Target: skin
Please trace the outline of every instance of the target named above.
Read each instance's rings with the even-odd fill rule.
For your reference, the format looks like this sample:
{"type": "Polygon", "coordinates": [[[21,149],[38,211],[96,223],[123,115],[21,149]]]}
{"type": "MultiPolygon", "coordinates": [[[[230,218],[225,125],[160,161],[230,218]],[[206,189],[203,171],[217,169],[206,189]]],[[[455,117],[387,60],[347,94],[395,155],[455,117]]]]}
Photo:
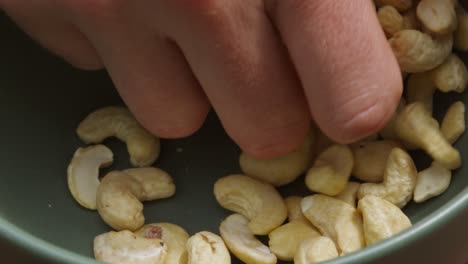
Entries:
{"type": "Polygon", "coordinates": [[[402,80],[396,61],[378,22],[372,0],[342,1],[300,0],[281,1],[277,0],[226,1],[222,0],[127,1],[123,0],[0,0],[0,7],[30,35],[47,49],[79,68],[89,70],[106,68],[121,96],[140,122],[154,134],[168,139],[187,136],[199,130],[211,106],[216,111],[229,135],[244,151],[258,158],[269,158],[288,153],[304,141],[312,118],[329,137],[340,143],[352,142],[375,132],[384,126],[397,106],[402,90],[402,80]]]}

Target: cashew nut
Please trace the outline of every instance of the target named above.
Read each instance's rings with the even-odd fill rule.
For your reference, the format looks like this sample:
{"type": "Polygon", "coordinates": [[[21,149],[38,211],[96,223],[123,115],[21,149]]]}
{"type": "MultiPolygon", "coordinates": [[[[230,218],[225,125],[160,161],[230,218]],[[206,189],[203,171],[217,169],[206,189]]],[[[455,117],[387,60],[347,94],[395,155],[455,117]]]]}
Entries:
{"type": "Polygon", "coordinates": [[[357,193],[359,189],[360,185],[360,183],[356,182],[350,182],[352,181],[348,182],[345,188],[342,192],[335,196],[333,197],[335,198],[343,201],[349,204],[354,207],[356,207],[357,193]]]}
{"type": "Polygon", "coordinates": [[[404,19],[403,17],[395,7],[389,5],[379,8],[377,14],[379,22],[387,37],[391,37],[396,33],[399,31],[403,30],[405,25],[404,23],[404,19]]]}
{"type": "Polygon", "coordinates": [[[356,146],[352,146],[352,150],[354,155],[354,164],[352,172],[352,175],[361,180],[367,182],[380,182],[382,181],[388,157],[393,148],[399,147],[401,146],[398,142],[394,141],[385,140],[376,141],[364,142],[356,146]]]}
{"type": "Polygon", "coordinates": [[[144,224],[143,207],[142,201],[146,201],[169,197],[175,193],[175,187],[170,176],[162,170],[154,168],[141,168],[139,169],[133,169],[126,172],[114,171],[106,175],[99,186],[97,193],[97,208],[100,215],[105,222],[113,228],[117,230],[136,230],[144,224]]]}
{"type": "Polygon", "coordinates": [[[337,249],[334,243],[330,238],[323,236],[318,237],[311,238],[302,242],[297,252],[294,257],[294,264],[310,264],[317,263],[339,257],[337,249]]]}
{"type": "Polygon", "coordinates": [[[457,13],[458,23],[457,28],[454,34],[454,45],[456,49],[463,51],[468,51],[468,13],[460,6],[462,5],[458,5],[456,9],[457,13]]]}
{"type": "Polygon", "coordinates": [[[440,65],[431,71],[432,80],[434,84],[440,91],[445,92],[449,92],[453,91],[461,93],[465,90],[468,83],[468,72],[467,68],[462,60],[456,55],[452,54],[440,65]]]}
{"type": "MultiPolygon", "coordinates": [[[[408,79],[406,87],[407,103],[409,104],[417,102],[421,102],[426,108],[428,112],[432,114],[433,110],[433,96],[436,90],[436,87],[432,81],[432,78],[429,72],[425,72],[423,73],[415,73],[410,75],[408,79]]],[[[403,110],[406,105],[405,104],[399,112],[403,110]]]]}
{"type": "Polygon", "coordinates": [[[311,221],[313,225],[319,229],[322,234],[332,239],[335,243],[342,254],[346,254],[363,248],[365,245],[362,227],[362,219],[356,208],[340,200],[324,195],[318,194],[306,197],[302,200],[301,205],[302,210],[307,219],[311,221]]]}
{"type": "Polygon", "coordinates": [[[388,5],[395,7],[398,11],[405,11],[409,9],[413,6],[413,0],[374,0],[374,4],[375,3],[377,7],[387,6],[388,5]]]}
{"type": "Polygon", "coordinates": [[[116,232],[113,231],[99,235],[94,240],[94,253],[96,260],[112,264],[161,264],[165,263],[167,252],[166,245],[159,239],[151,239],[138,236],[127,230],[116,232]]]}
{"type": "Polygon", "coordinates": [[[329,195],[335,195],[341,192],[345,187],[351,174],[353,166],[353,155],[349,146],[343,145],[333,145],[320,154],[314,163],[313,167],[308,170],[305,181],[308,188],[313,191],[329,195]]]}
{"type": "Polygon", "coordinates": [[[299,248],[301,242],[312,237],[316,237],[321,235],[315,228],[308,224],[302,221],[293,221],[281,226],[270,232],[269,237],[269,246],[271,251],[281,260],[290,261],[294,259],[294,256],[299,248]]]}
{"type": "Polygon", "coordinates": [[[448,56],[451,53],[452,49],[453,40],[451,35],[438,39],[434,39],[430,36],[417,30],[409,29],[408,29],[397,32],[389,41],[390,45],[402,71],[409,72],[422,72],[430,70],[441,64],[448,56]]]}
{"type": "Polygon", "coordinates": [[[455,143],[458,139],[465,131],[465,104],[461,100],[452,104],[449,108],[445,115],[441,125],[441,131],[444,136],[447,140],[451,144],[455,143]]]}
{"type": "Polygon", "coordinates": [[[311,163],[314,139],[313,130],[312,130],[302,145],[296,150],[284,156],[267,160],[261,160],[250,156],[244,152],[241,155],[239,160],[241,168],[244,174],[277,186],[281,186],[289,183],[293,181],[307,170],[311,163]]]}
{"type": "Polygon", "coordinates": [[[450,34],[456,29],[457,25],[457,19],[454,6],[452,2],[448,0],[421,0],[417,6],[417,15],[426,30],[427,30],[432,34],[436,36],[442,36],[450,34]]]}
{"type": "Polygon", "coordinates": [[[380,131],[379,130],[379,134],[383,139],[388,140],[392,140],[399,139],[398,136],[395,131],[394,127],[396,118],[399,113],[403,110],[406,105],[406,100],[402,97],[400,100],[399,104],[393,115],[385,127],[380,131]]]}
{"type": "Polygon", "coordinates": [[[151,134],[143,128],[133,116],[127,108],[123,107],[112,106],[99,109],[87,116],[79,125],[77,129],[77,133],[81,140],[86,143],[100,143],[109,137],[115,137],[126,142],[131,162],[135,166],[142,167],[151,165],[159,157],[160,147],[159,139],[151,134]]]}
{"type": "Polygon", "coordinates": [[[243,215],[250,220],[248,226],[253,233],[259,235],[265,235],[283,223],[287,217],[287,208],[281,196],[275,188],[271,185],[257,180],[244,175],[229,175],[218,180],[214,186],[214,193],[217,200],[220,205],[227,209],[243,215]]]}
{"type": "Polygon", "coordinates": [[[443,193],[449,187],[451,180],[451,171],[445,168],[436,162],[433,162],[430,167],[418,173],[418,175],[415,189],[414,190],[414,201],[418,203],[423,202],[431,198],[439,195],[443,193]]]}
{"type": "Polygon", "coordinates": [[[69,190],[76,201],[82,206],[89,209],[94,210],[96,209],[96,195],[98,187],[100,183],[99,178],[99,169],[111,165],[113,161],[113,154],[110,149],[103,145],[95,145],[84,148],[79,148],[75,153],[68,167],[67,178],[69,190]]]}
{"type": "Polygon", "coordinates": [[[188,239],[186,246],[186,249],[188,253],[188,259],[187,264],[206,264],[210,263],[223,264],[231,264],[231,258],[228,250],[222,238],[217,235],[207,231],[203,231],[196,234],[188,239]]]}
{"type": "Polygon", "coordinates": [[[189,237],[188,233],[182,228],[176,225],[169,223],[158,223],[156,224],[149,224],[145,225],[140,229],[135,232],[136,235],[141,236],[147,238],[156,238],[162,240],[167,247],[167,256],[164,264],[187,264],[187,252],[185,246],[189,237]]]}
{"type": "Polygon", "coordinates": [[[392,203],[401,208],[404,207],[411,198],[416,182],[417,173],[415,165],[411,157],[403,150],[398,148],[394,148],[389,155],[387,161],[384,176],[383,183],[362,183],[358,191],[358,198],[360,199],[367,195],[375,195],[387,200],[392,203]]]}
{"type": "MultiPolygon", "coordinates": [[[[277,263],[277,258],[270,250],[270,249],[254,236],[249,227],[249,220],[241,214],[233,214],[226,218],[220,225],[220,233],[230,251],[239,259],[245,263],[250,264],[272,264],[277,263]]],[[[217,263],[215,262],[206,262],[203,264],[210,263],[217,263]]]]}
{"type": "Polygon", "coordinates": [[[435,119],[432,118],[422,103],[416,102],[405,107],[405,109],[398,115],[395,127],[396,131],[400,138],[421,148],[427,152],[430,156],[448,169],[455,169],[461,167],[461,159],[460,154],[445,138],[440,130],[434,125],[435,119]]]}
{"type": "Polygon", "coordinates": [[[302,212],[301,205],[300,205],[303,198],[298,196],[290,196],[284,199],[288,212],[288,221],[290,222],[297,221],[301,221],[307,223],[311,224],[310,223],[305,217],[302,212]]]}
{"type": "Polygon", "coordinates": [[[395,205],[387,201],[376,196],[368,195],[359,200],[358,204],[358,208],[361,212],[363,217],[363,226],[365,239],[368,246],[390,237],[412,226],[411,223],[407,216],[395,205]]]}

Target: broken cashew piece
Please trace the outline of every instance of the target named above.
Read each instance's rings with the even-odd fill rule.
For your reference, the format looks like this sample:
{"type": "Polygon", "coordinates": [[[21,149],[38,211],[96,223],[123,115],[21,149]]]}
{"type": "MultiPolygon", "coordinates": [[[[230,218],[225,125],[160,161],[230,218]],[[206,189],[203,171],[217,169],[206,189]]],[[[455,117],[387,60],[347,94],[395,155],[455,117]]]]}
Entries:
{"type": "MultiPolygon", "coordinates": [[[[233,214],[226,218],[220,225],[220,233],[230,251],[239,259],[245,263],[260,264],[273,264],[277,263],[277,257],[271,252],[269,248],[256,238],[249,228],[249,220],[241,214],[233,214]]],[[[205,262],[208,263],[216,263],[214,262],[205,262]]]]}
{"type": "Polygon", "coordinates": [[[351,174],[353,166],[353,155],[349,146],[343,145],[333,145],[320,154],[314,163],[313,167],[308,170],[305,181],[308,188],[313,191],[333,196],[341,192],[345,187],[351,174]]]}
{"type": "Polygon", "coordinates": [[[141,167],[149,166],[155,162],[159,155],[160,149],[160,144],[159,139],[151,134],[142,127],[126,107],[122,107],[112,106],[99,109],[87,116],[79,125],[77,129],[77,133],[81,140],[87,144],[94,143],[100,143],[109,137],[115,137],[126,142],[131,162],[134,166],[141,167]]]}
{"type": "Polygon", "coordinates": [[[294,258],[294,264],[310,264],[317,263],[328,260],[336,258],[339,256],[337,249],[334,243],[330,238],[323,236],[313,237],[302,242],[294,258]]]}
{"type": "Polygon", "coordinates": [[[444,36],[452,33],[456,29],[457,25],[457,18],[454,5],[450,0],[421,0],[417,6],[417,15],[423,26],[427,30],[432,34],[436,36],[444,36]]]}
{"type": "Polygon", "coordinates": [[[439,195],[446,191],[450,184],[451,180],[451,171],[445,168],[436,162],[433,162],[430,167],[418,173],[416,185],[414,192],[414,196],[413,200],[418,203],[423,202],[431,198],[439,195]]]}
{"type": "Polygon", "coordinates": [[[96,196],[98,187],[100,183],[99,178],[99,169],[111,165],[113,161],[113,154],[110,149],[103,145],[95,145],[84,148],[79,148],[75,153],[68,167],[67,174],[68,187],[75,200],[82,206],[89,209],[94,210],[96,209],[96,196]]]}
{"type": "Polygon", "coordinates": [[[396,33],[399,31],[403,30],[405,25],[403,16],[399,12],[395,7],[388,5],[382,7],[378,9],[377,14],[377,16],[381,26],[385,33],[387,37],[391,37],[396,33]]]}
{"type": "Polygon", "coordinates": [[[364,142],[357,145],[353,145],[352,148],[354,159],[354,164],[352,172],[352,175],[361,180],[367,182],[382,182],[384,174],[388,157],[393,148],[400,147],[402,146],[396,141],[382,140],[377,141],[364,142]]]}
{"type": "Polygon", "coordinates": [[[402,212],[400,208],[389,202],[376,196],[368,195],[359,200],[358,204],[358,208],[361,212],[363,217],[363,226],[366,243],[368,246],[388,238],[410,227],[411,227],[411,222],[406,215],[402,212]]]}
{"type": "Polygon", "coordinates": [[[207,231],[203,231],[196,234],[188,239],[186,246],[186,249],[188,253],[188,259],[187,264],[206,264],[210,263],[223,264],[231,264],[231,258],[228,250],[222,238],[217,235],[207,231]]]}
{"type": "Polygon", "coordinates": [[[116,230],[123,230],[125,229],[133,231],[138,229],[144,224],[143,207],[142,201],[147,201],[157,199],[171,197],[175,192],[175,187],[170,176],[162,170],[154,168],[141,168],[139,169],[134,169],[129,173],[118,171],[113,171],[106,175],[99,186],[97,193],[97,209],[102,219],[110,226],[116,230]],[[136,170],[142,170],[141,174],[136,170]]]}
{"type": "Polygon", "coordinates": [[[357,193],[359,189],[360,185],[360,183],[356,182],[350,182],[352,181],[348,182],[345,188],[342,192],[335,196],[333,197],[335,198],[343,201],[354,207],[356,207],[357,193]]]}
{"type": "Polygon", "coordinates": [[[257,180],[244,175],[229,175],[218,180],[214,186],[214,194],[219,204],[224,208],[243,215],[250,220],[248,225],[251,231],[257,235],[265,235],[283,223],[287,217],[287,208],[279,192],[271,185],[257,180]]]}
{"type": "Polygon", "coordinates": [[[437,88],[441,91],[446,93],[454,91],[455,92],[461,93],[465,90],[468,83],[468,71],[466,66],[462,60],[456,55],[452,54],[440,65],[431,71],[431,76],[432,81],[437,88]]]}
{"type": "Polygon", "coordinates": [[[374,4],[375,3],[377,7],[381,7],[389,5],[394,7],[399,11],[405,11],[409,9],[413,6],[413,0],[374,0],[374,4]]]}
{"type": "Polygon", "coordinates": [[[141,228],[135,232],[136,235],[152,239],[156,238],[162,240],[167,247],[167,256],[164,264],[187,264],[187,252],[185,246],[189,237],[188,233],[184,229],[177,225],[169,223],[156,223],[154,224],[149,224],[145,225],[141,228]]]}
{"type": "Polygon", "coordinates": [[[443,119],[441,126],[441,131],[444,136],[450,144],[454,144],[465,131],[465,104],[460,101],[454,103],[450,106],[443,119]]]}
{"type": "Polygon", "coordinates": [[[347,254],[358,250],[364,247],[365,245],[364,237],[362,227],[362,220],[358,211],[352,206],[340,200],[325,195],[318,194],[306,197],[302,200],[301,207],[303,212],[307,219],[311,221],[314,226],[319,229],[323,235],[331,238],[335,243],[341,254],[347,254]]]}
{"type": "Polygon", "coordinates": [[[240,166],[244,174],[271,184],[275,186],[281,186],[290,183],[296,179],[307,170],[311,163],[314,139],[313,129],[307,137],[304,143],[299,148],[292,152],[281,157],[265,160],[261,160],[250,156],[244,152],[241,154],[239,160],[240,166]]]}
{"type": "Polygon", "coordinates": [[[397,118],[395,128],[398,135],[403,140],[419,147],[427,152],[433,159],[449,169],[455,169],[461,167],[461,159],[459,151],[452,147],[450,143],[445,138],[440,130],[433,124],[436,122],[428,112],[422,103],[417,102],[407,106],[399,115],[397,118]]]}
{"type": "Polygon", "coordinates": [[[367,195],[374,195],[385,199],[401,208],[405,206],[411,198],[416,183],[417,171],[414,163],[410,155],[400,148],[394,148],[391,152],[387,160],[383,183],[365,183],[361,184],[358,193],[358,198],[360,199],[367,195]]]}
{"type": "Polygon", "coordinates": [[[451,35],[445,37],[440,39],[434,39],[429,35],[413,29],[408,29],[397,32],[389,41],[390,45],[402,71],[411,73],[418,72],[424,72],[433,69],[442,63],[450,54],[452,50],[453,39],[451,35]]]}
{"type": "Polygon", "coordinates": [[[284,199],[287,208],[288,214],[288,221],[290,222],[297,221],[301,221],[310,224],[310,223],[304,215],[303,215],[301,207],[301,202],[303,198],[304,197],[294,196],[290,196],[284,199]]]}
{"type": "Polygon", "coordinates": [[[269,237],[269,246],[271,251],[281,260],[288,261],[292,261],[302,241],[313,237],[317,237],[321,235],[316,229],[309,224],[301,221],[294,221],[285,224],[281,226],[270,232],[269,237]]]}
{"type": "Polygon", "coordinates": [[[151,239],[138,236],[127,230],[116,232],[113,231],[99,235],[94,240],[94,253],[96,260],[112,264],[163,264],[166,258],[167,253],[167,249],[164,243],[159,239],[151,239]]]}

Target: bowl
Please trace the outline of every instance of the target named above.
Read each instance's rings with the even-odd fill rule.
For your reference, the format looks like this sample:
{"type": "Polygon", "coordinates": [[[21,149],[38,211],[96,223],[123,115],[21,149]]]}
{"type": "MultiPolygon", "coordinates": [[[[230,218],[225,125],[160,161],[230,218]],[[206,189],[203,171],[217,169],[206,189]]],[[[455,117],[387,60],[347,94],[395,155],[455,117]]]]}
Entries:
{"type": "MultiPolygon", "coordinates": [[[[68,190],[66,180],[66,170],[72,155],[77,148],[83,145],[76,136],[75,130],[79,121],[92,111],[99,107],[122,103],[111,82],[105,72],[83,72],[72,68],[62,61],[46,52],[33,42],[8,19],[0,13],[0,31],[3,35],[0,45],[0,119],[2,123],[0,131],[1,146],[0,159],[2,170],[0,178],[0,249],[3,253],[1,263],[69,263],[76,264],[93,263],[92,252],[93,237],[111,229],[101,221],[97,213],[80,207],[73,199],[68,190]]],[[[214,114],[210,114],[202,129],[189,138],[162,141],[162,154],[156,165],[172,174],[177,185],[177,194],[172,198],[145,204],[147,223],[164,221],[179,224],[192,234],[198,231],[207,230],[217,232],[220,221],[230,213],[218,206],[212,193],[213,185],[217,178],[228,174],[240,172],[238,165],[239,149],[226,135],[214,114]]],[[[410,204],[405,210],[414,224],[412,228],[392,238],[360,251],[329,262],[334,264],[355,263],[463,263],[468,259],[468,165],[454,173],[450,188],[442,195],[420,205],[410,204]]],[[[115,153],[115,164],[112,169],[129,168],[128,156],[123,143],[109,139],[106,143],[115,153]]],[[[438,118],[456,98],[468,102],[467,95],[440,94],[436,99],[438,118]]],[[[283,194],[308,194],[301,177],[297,182],[281,189],[283,194]]],[[[468,137],[464,135],[457,143],[466,163],[468,160],[468,137]]],[[[423,154],[416,154],[419,168],[427,167],[429,160],[423,154]]]]}

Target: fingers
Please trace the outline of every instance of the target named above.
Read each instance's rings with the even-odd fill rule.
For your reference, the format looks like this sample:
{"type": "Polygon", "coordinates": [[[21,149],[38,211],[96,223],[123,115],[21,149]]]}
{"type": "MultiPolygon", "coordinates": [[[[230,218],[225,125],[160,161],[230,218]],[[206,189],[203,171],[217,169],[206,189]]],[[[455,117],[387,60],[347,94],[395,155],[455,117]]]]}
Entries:
{"type": "Polygon", "coordinates": [[[56,11],[58,9],[51,6],[48,1],[37,0],[31,1],[11,0],[9,1],[5,0],[1,2],[2,7],[12,19],[32,37],[42,45],[53,53],[63,58],[76,67],[87,70],[97,70],[103,67],[101,60],[95,50],[84,35],[73,25],[60,17],[56,11]]]}
{"type": "Polygon", "coordinates": [[[278,28],[282,37],[286,44],[305,90],[313,117],[323,131],[335,140],[344,143],[348,143],[375,132],[382,128],[395,110],[402,92],[402,81],[398,66],[377,21],[374,8],[371,1],[366,0],[346,1],[294,0],[290,1],[275,1],[271,9],[271,16],[278,28]]]}
{"type": "Polygon", "coordinates": [[[171,1],[172,5],[170,9],[185,19],[172,26],[171,37],[179,44],[209,99],[220,118],[227,132],[243,150],[254,156],[264,158],[280,155],[295,149],[304,139],[310,124],[310,117],[305,99],[296,76],[286,54],[261,6],[253,6],[252,1],[236,1],[227,3],[222,1],[203,1],[203,5],[178,5],[171,1]]]}

